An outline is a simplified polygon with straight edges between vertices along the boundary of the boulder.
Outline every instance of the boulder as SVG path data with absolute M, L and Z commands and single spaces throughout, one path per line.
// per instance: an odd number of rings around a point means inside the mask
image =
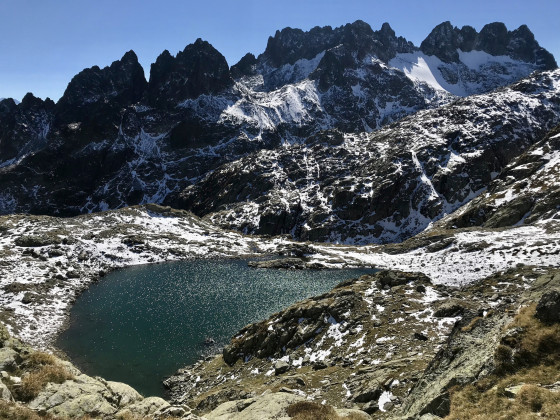
M 338 416 L 342 419 L 350 417 L 353 420 L 370 420 L 371 416 L 367 413 L 361 410 L 353 409 L 335 409 L 336 412 Z
M 314 362 L 312 367 L 313 367 L 314 370 L 319 370 L 326 369 L 328 366 L 326 362 L 324 361 L 319 360 L 319 361 Z
M 428 403 L 420 413 L 420 415 L 428 414 L 432 414 L 440 417 L 444 417 L 448 415 L 451 407 L 450 396 L 448 392 L 443 392 L 443 393 L 438 395 L 438 396 Z
M 370 401 L 364 405 L 362 407 L 362 411 L 368 414 L 372 414 L 378 411 L 379 411 L 378 401 L 374 400 L 376 401 Z
M 223 359 L 228 365 L 233 365 L 239 359 L 238 348 L 235 346 L 231 344 L 224 346 L 222 353 Z
M 116 414 L 116 417 L 120 417 L 128 415 L 131 416 L 136 416 L 140 417 L 152 415 L 157 412 L 162 412 L 171 405 L 168 402 L 159 397 L 148 397 L 127 406 Z
M 84 374 L 78 376 L 73 380 L 68 380 L 61 384 L 49 383 L 39 395 L 29 403 L 29 408 L 40 412 L 62 417 L 79 418 L 87 415 L 92 416 L 106 416 L 114 414 L 118 409 L 110 403 L 111 393 L 103 383 Z
M 11 393 L 7 387 L 4 383 L 0 381 L 0 399 L 10 402 L 14 401 L 13 400 L 13 397 Z
M 428 339 L 428 337 L 422 333 L 416 332 L 413 333 L 413 338 L 417 340 L 423 341 L 427 341 Z
M 107 387 L 113 394 L 115 398 L 115 402 L 118 407 L 123 407 L 132 403 L 142 400 L 143 398 L 135 389 L 128 385 L 120 382 L 107 381 Z
M 10 338 L 9 330 L 8 332 L 7 328 L 1 323 L 0 324 L 0 348 L 2 343 Z
M 424 414 L 418 419 L 421 420 L 439 420 L 442 418 L 433 414 Z
M 370 387 L 355 395 L 353 401 L 360 403 L 366 403 L 372 401 L 377 401 L 383 392 L 382 386 L 378 384 L 374 384 L 374 385 Z
M 16 363 L 15 358 L 16 360 L 17 353 L 14 349 L 7 347 L 3 347 L 5 348 L 0 348 L 0 371 L 9 370 L 14 367 L 15 367 Z
M 437 306 L 433 316 L 440 318 L 445 317 L 454 317 L 460 315 L 465 311 L 465 307 L 463 303 L 458 299 L 450 299 L 443 302 Z
M 537 305 L 536 310 L 535 317 L 541 321 L 547 323 L 553 323 L 560 322 L 560 292 L 556 290 L 552 290 L 543 294 Z
M 263 420 L 275 419 L 282 420 L 288 420 L 289 418 L 286 411 L 289 406 L 299 401 L 305 401 L 303 397 L 289 393 L 270 393 L 248 400 L 249 404 L 243 404 L 243 401 L 232 401 L 224 403 L 211 412 L 203 416 L 209 420 L 252 420 L 256 419 Z
M 115 413 L 116 409 L 100 394 L 84 394 L 68 399 L 61 404 L 50 408 L 46 412 L 52 415 L 67 418 L 81 418 L 87 416 L 94 416 L 99 417 L 110 416 Z
M 504 389 L 504 395 L 509 398 L 515 398 L 521 389 L 524 385 L 523 383 L 520 384 L 508 387 Z
M 275 375 L 279 375 L 284 373 L 288 371 L 290 368 L 290 364 L 282 360 L 278 360 L 274 365 L 275 373 Z
M 190 407 L 184 406 L 174 405 L 170 405 L 162 408 L 154 413 L 154 417 L 158 417 L 165 418 L 169 417 L 176 418 L 182 418 L 191 413 Z
M 386 287 L 392 288 L 398 286 L 406 284 L 412 281 L 420 281 L 418 282 L 429 284 L 430 282 L 428 277 L 421 273 L 407 273 L 398 271 L 384 270 L 386 271 L 381 271 L 375 274 L 376 284 L 379 289 L 383 289 Z
M 307 386 L 305 381 L 301 375 L 289 375 L 291 376 L 286 376 L 282 378 L 281 383 L 287 386 L 289 386 L 295 388 L 303 387 Z

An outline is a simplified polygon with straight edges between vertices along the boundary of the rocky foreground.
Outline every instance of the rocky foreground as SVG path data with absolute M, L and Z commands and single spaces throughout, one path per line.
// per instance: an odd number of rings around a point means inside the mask
M 560 369 L 556 359 L 560 343 L 560 332 L 534 319 L 535 304 L 560 287 L 557 268 L 560 261 L 560 235 L 554 199 L 540 200 L 539 219 L 516 226 L 492 225 L 457 227 L 451 215 L 424 232 L 400 244 L 360 247 L 334 244 L 300 243 L 284 237 L 248 236 L 222 229 L 187 212 L 149 205 L 67 219 L 38 216 L 14 215 L 0 217 L 0 275 L 2 319 L 10 333 L 38 348 L 48 349 L 66 321 L 70 305 L 83 289 L 114 268 L 188 258 L 250 258 L 275 255 L 279 258 L 250 264 L 288 269 L 357 266 L 379 267 L 386 270 L 344 282 L 330 292 L 298 303 L 264 321 L 243 328 L 221 354 L 181 370 L 164 382 L 169 390 L 169 401 L 146 398 L 125 386 L 85 376 L 74 367 L 51 356 L 33 356 L 35 350 L 6 335 L 0 353 L 4 401 L 0 413 L 6 418 L 32 418 L 36 416 L 108 418 L 161 418 L 167 416 L 215 419 L 323 418 L 407 418 L 454 415 L 480 399 L 480 405 L 498 403 L 510 410 L 527 408 L 527 392 L 521 384 L 533 384 L 531 390 L 544 399 L 531 407 L 544 417 L 553 410 Z M 500 180 L 488 194 L 503 207 L 485 209 L 495 220 L 508 220 L 519 209 L 500 199 Z M 524 341 L 542 343 L 527 349 Z M 478 418 L 492 418 L 492 409 Z M 558 302 L 549 297 L 558 315 Z
M 416 418 L 426 414 L 443 417 L 449 414 L 452 401 L 451 388 L 471 384 L 491 375 L 497 368 L 496 352 L 501 343 L 524 333 L 508 327 L 521 308 L 539 300 L 543 294 L 560 287 L 559 271 L 526 267 L 490 277 L 474 285 L 459 289 L 434 285 L 424 274 L 384 271 L 344 282 L 330 292 L 298 303 L 264 321 L 247 326 L 236 335 L 220 356 L 181 370 L 164 383 L 170 389 L 171 402 L 188 404 L 201 414 L 214 410 L 226 401 L 237 400 L 236 405 L 229 405 L 229 418 L 235 418 L 245 405 L 258 401 L 262 393 L 281 392 L 339 407 L 362 410 L 375 418 Z
M 177 418 L 188 419 L 341 419 L 395 418 L 410 419 L 464 418 L 465 413 L 473 413 L 472 418 L 498 418 L 500 414 L 516 413 L 527 416 L 506 418 L 555 418 L 560 409 L 560 270 L 524 267 L 489 277 L 473 285 L 459 289 L 434 284 L 423 274 L 385 271 L 343 282 L 330 292 L 295 304 L 263 321 L 244 327 L 221 354 L 184 369 L 165 381 L 170 397 L 169 402 L 157 397 L 144 397 L 127 385 L 84 375 L 69 362 L 35 350 L 9 335 L 6 329 L 0 330 L 0 418 L 16 419 L 61 418 L 143 419 Z

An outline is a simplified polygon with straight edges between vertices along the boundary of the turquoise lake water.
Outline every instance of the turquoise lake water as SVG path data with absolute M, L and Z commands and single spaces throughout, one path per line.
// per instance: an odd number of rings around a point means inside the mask
M 161 381 L 179 368 L 195 362 L 202 356 L 219 351 L 239 329 L 248 324 L 265 318 L 299 300 L 326 292 L 341 281 L 374 271 L 365 269 L 316 271 L 257 269 L 248 267 L 245 260 L 199 260 L 132 267 L 112 272 L 81 295 L 71 310 L 69 328 L 60 335 L 57 344 L 87 374 L 101 376 L 105 379 L 126 382 L 144 395 L 162 395 L 164 390 Z M 212 337 L 216 342 L 215 347 L 204 346 L 205 337 Z

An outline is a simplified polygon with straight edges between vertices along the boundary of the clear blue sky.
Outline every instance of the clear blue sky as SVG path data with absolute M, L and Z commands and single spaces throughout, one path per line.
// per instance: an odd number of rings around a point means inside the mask
M 132 48 L 136 52 L 148 78 L 150 65 L 165 48 L 174 54 L 200 37 L 208 41 L 224 55 L 230 65 L 235 64 L 247 51 L 257 55 L 265 49 L 268 36 L 287 26 L 308 30 L 314 26 L 339 26 L 361 18 L 377 30 L 387 20 L 398 34 L 418 45 L 436 25 L 446 20 L 459 27 L 468 24 L 480 30 L 485 23 L 502 20 L 510 30 L 524 23 L 532 30 L 540 44 L 560 59 L 560 33 L 559 29 L 560 1 L 554 0 L 384 0 L 276 0 L 199 1 L 177 0 L 143 1 L 117 0 L 0 0 L 0 97 L 13 97 L 20 100 L 28 90 L 41 98 L 50 97 L 55 100 L 61 96 L 72 76 L 87 67 L 108 65 Z

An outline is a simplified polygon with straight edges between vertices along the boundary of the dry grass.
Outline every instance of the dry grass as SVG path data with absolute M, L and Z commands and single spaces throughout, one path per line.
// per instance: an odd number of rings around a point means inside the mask
M 49 383 L 55 383 L 59 384 L 74 377 L 65 368 L 59 365 L 47 365 L 42 367 L 38 370 L 29 374 L 22 379 L 21 387 L 16 388 L 17 399 L 24 401 L 29 401 L 36 397 L 44 388 Z
M 27 374 L 22 377 L 21 386 L 12 388 L 12 392 L 17 400 L 25 401 L 29 401 L 36 397 L 49 382 L 54 383 L 62 383 L 69 379 L 73 379 L 73 375 L 68 372 L 65 368 L 57 363 L 55 357 L 50 354 L 41 352 L 32 352 L 26 359 L 22 365 Z
M 340 419 L 349 420 L 359 420 L 359 418 L 353 414 L 351 414 L 345 417 L 340 417 L 336 412 L 334 408 L 330 406 L 308 401 L 302 401 L 290 405 L 287 409 L 287 413 L 293 420 L 342 420 Z
M 461 331 L 464 332 L 469 332 L 474 329 L 479 322 L 484 318 L 481 317 L 476 317 L 472 319 L 469 324 L 461 328 Z
M 550 325 L 542 323 L 534 317 L 536 304 L 523 308 L 510 326 L 510 328 L 518 327 L 523 329 L 523 336 L 519 346 L 519 352 L 529 358 L 529 360 L 517 360 L 527 363 L 543 363 L 543 356 L 549 361 L 557 359 L 560 353 L 560 324 L 554 324 Z
M 34 369 L 47 365 L 53 365 L 57 362 L 54 356 L 48 353 L 42 352 L 33 352 L 28 355 L 24 363 L 25 368 Z
M 14 403 L 10 403 L 6 401 L 0 399 L 0 419 L 11 420 L 46 420 L 53 419 L 53 417 L 47 415 L 45 416 L 39 416 L 36 412 L 25 407 Z
M 451 411 L 447 419 L 463 419 L 484 420 L 488 419 L 519 420 L 542 418 L 560 419 L 560 393 L 550 391 L 536 384 L 550 384 L 560 380 L 560 324 L 546 325 L 537 320 L 534 316 L 536 304 L 522 309 L 507 329 L 518 328 L 519 333 L 511 335 L 496 348 L 494 357 L 496 368 L 496 373 L 471 385 L 451 389 Z M 507 398 L 504 388 L 525 383 L 515 398 Z

